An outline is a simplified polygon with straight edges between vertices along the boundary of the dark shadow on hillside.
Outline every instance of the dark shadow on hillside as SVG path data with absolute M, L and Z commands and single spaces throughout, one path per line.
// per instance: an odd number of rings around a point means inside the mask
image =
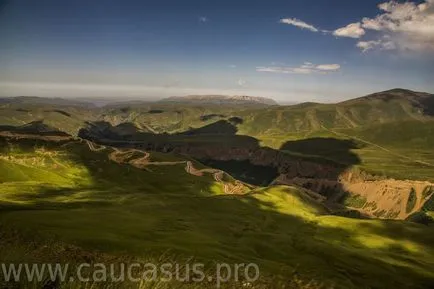
M 243 123 L 245 121 L 242 118 L 235 116 L 228 119 L 228 121 L 232 124 L 236 126 L 237 125 L 239 125 Z
M 71 117 L 73 116 L 69 113 L 65 111 L 57 109 L 53 109 L 55 110 L 46 110 L 43 112 L 54 112 L 62 115 L 67 117 Z
M 420 106 L 422 109 L 424 114 L 428 115 L 429 116 L 434 116 L 434 95 L 424 97 L 421 101 L 420 99 Z
M 23 112 L 27 113 L 31 111 L 30 110 L 21 108 L 17 108 L 19 109 L 14 110 L 18 112 Z
M 360 160 L 358 156 L 351 151 L 351 150 L 360 148 L 358 144 L 351 140 L 346 140 L 331 138 L 311 138 L 294 141 L 288 141 L 283 144 L 280 148 L 280 150 L 303 154 L 309 156 L 314 156 L 335 161 L 339 163 L 348 164 L 349 166 L 359 164 Z
M 87 122 L 87 129 L 79 129 L 78 136 L 83 138 L 104 139 L 127 139 L 140 134 L 143 133 L 143 130 L 139 129 L 134 123 L 128 122 L 121 123 L 113 127 L 109 122 L 103 121 L 99 121 L 95 122 Z
M 202 121 L 206 121 L 214 119 L 224 118 L 226 116 L 222 114 L 207 114 L 205 115 L 200 116 L 200 120 Z
M 237 127 L 231 123 L 225 120 L 220 120 L 218 121 L 213 123 L 199 128 L 193 129 L 180 133 L 182 135 L 235 135 L 237 131 Z
M 150 114 L 159 114 L 164 113 L 164 110 L 158 109 L 152 109 L 147 112 Z
M 109 122 L 102 121 L 94 122 L 88 122 L 86 127 L 79 130 L 78 135 L 79 137 L 103 143 L 121 146 L 136 146 L 142 148 L 147 148 L 153 150 L 162 150 L 169 151 L 182 144 L 187 144 L 192 147 L 203 144 L 211 145 L 215 144 L 219 145 L 222 141 L 230 141 L 225 144 L 235 146 L 237 141 L 249 147 L 258 147 L 258 142 L 254 137 L 236 135 L 237 129 L 236 125 L 226 120 L 221 120 L 200 128 L 192 129 L 188 131 L 172 134 L 163 133 L 157 134 L 144 130 L 140 130 L 131 123 L 123 123 L 113 127 Z M 123 126 L 129 126 L 130 130 L 128 134 L 124 134 Z
M 37 120 L 39 121 L 34 121 L 21 126 L 10 126 L 4 125 L 0 126 L 0 132 L 4 132 L 24 134 L 34 135 L 49 136 L 56 136 L 65 137 L 70 136 L 70 135 L 46 124 L 45 124 L 43 120 Z

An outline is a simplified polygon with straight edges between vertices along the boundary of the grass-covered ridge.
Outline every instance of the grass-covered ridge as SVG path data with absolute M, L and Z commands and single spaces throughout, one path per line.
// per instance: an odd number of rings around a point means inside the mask
M 109 157 L 113 149 L 100 147 L 91 148 L 84 142 L 72 142 L 57 144 L 27 141 L 3 143 L 0 189 L 0 222 L 5 226 L 28 232 L 38 232 L 42 237 L 55 235 L 59 241 L 77 245 L 85 249 L 144 258 L 169 254 L 195 258 L 206 261 L 213 260 L 231 262 L 257 262 L 265 274 L 286 276 L 295 272 L 307 280 L 315 280 L 335 288 L 428 288 L 434 277 L 433 228 L 405 222 L 391 221 L 360 220 L 328 215 L 328 210 L 313 200 L 299 188 L 286 186 L 255 189 L 244 195 L 226 195 L 222 185 L 209 174 L 198 176 L 186 172 L 185 164 L 153 165 L 140 169 L 129 164 L 113 161 Z M 179 156 L 155 155 L 152 161 L 179 162 Z

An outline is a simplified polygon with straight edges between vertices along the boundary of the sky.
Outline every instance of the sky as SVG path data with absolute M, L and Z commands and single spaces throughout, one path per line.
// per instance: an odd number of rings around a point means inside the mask
M 434 93 L 434 0 L 411 1 L 337 0 L 267 0 L 161 0 L 157 1 L 137 0 L 0 0 L 0 96 L 13 96 L 26 95 L 47 97 L 113 97 L 118 100 L 135 98 L 151 100 L 171 96 L 198 94 L 248 95 L 270 97 L 282 103 L 310 101 L 323 102 L 335 102 L 397 87 Z

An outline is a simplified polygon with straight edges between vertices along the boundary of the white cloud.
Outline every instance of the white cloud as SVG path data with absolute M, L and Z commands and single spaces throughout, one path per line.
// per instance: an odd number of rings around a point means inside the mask
M 380 29 L 381 31 L 381 24 L 376 21 L 372 19 L 366 17 L 362 19 L 362 27 L 366 29 L 375 30 L 379 31 Z
M 396 49 L 396 44 L 392 41 L 388 40 L 388 37 L 384 37 L 383 39 L 367 41 L 359 41 L 356 46 L 359 48 L 364 52 L 368 51 L 372 49 L 377 48 L 381 50 L 392 50 Z
M 434 51 L 434 0 L 424 0 L 424 2 L 419 4 L 411 1 L 403 2 L 394 0 L 377 5 L 382 12 L 374 18 L 364 17 L 359 21 L 334 30 L 332 34 L 338 37 L 346 37 L 358 39 L 363 38 L 370 31 L 376 31 L 375 38 L 359 41 L 356 46 L 365 51 L 373 49 L 388 50 L 393 50 L 398 49 L 403 50 L 426 51 Z M 330 33 L 330 31 L 320 29 L 314 26 L 296 18 L 286 18 L 279 21 L 283 23 L 316 32 Z
M 380 44 L 380 42 L 378 41 L 359 41 L 356 46 L 361 49 L 362 49 L 363 52 L 365 52 L 372 49 Z
M 233 64 L 230 64 L 229 67 L 230 68 L 234 69 L 237 68 L 237 65 Z
M 295 26 L 303 29 L 307 29 L 313 32 L 319 32 L 319 29 L 318 29 L 312 25 L 305 22 L 296 18 L 285 18 L 278 21 L 281 23 Z
M 283 66 L 256 67 L 256 72 L 266 72 L 286 74 L 308 74 L 319 73 L 324 74 L 340 70 L 341 66 L 338 64 L 325 64 L 315 65 L 309 62 L 305 62 L 304 64 L 297 67 Z
M 199 18 L 199 22 L 200 22 L 204 23 L 209 21 L 209 19 L 208 18 L 204 16 L 200 16 Z
M 434 0 L 425 0 L 425 2 L 418 4 L 414 2 L 408 2 L 400 3 L 395 1 L 391 1 L 383 3 L 377 6 L 383 12 L 372 19 L 367 17 L 362 19 L 361 24 L 362 29 L 376 31 L 380 34 L 377 38 L 357 43 L 357 47 L 365 51 L 376 48 L 384 50 L 390 50 L 397 49 L 404 50 L 427 51 L 434 51 Z
M 247 83 L 247 81 L 241 78 L 239 80 L 238 78 L 237 84 L 242 87 L 244 87 Z
M 323 64 L 321 65 L 317 65 L 316 68 L 317 70 L 324 71 L 335 71 L 339 70 L 341 66 L 338 64 Z
M 365 30 L 362 28 L 361 23 L 357 22 L 358 23 L 353 23 L 349 24 L 346 26 L 338 29 L 333 32 L 333 35 L 340 37 L 360 38 L 362 36 L 365 34 Z

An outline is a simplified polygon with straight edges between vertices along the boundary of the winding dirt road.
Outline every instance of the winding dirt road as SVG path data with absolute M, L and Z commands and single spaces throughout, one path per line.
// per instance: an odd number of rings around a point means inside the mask
M 235 183 L 230 183 L 223 180 L 225 172 L 221 170 L 215 169 L 203 169 L 199 170 L 195 168 L 194 167 L 192 162 L 187 160 L 185 169 L 187 173 L 197 176 L 203 176 L 204 173 L 208 173 L 212 174 L 215 181 L 222 184 L 224 186 L 224 190 L 225 194 L 230 194 L 241 193 L 243 192 L 245 187 L 244 186 L 240 181 L 236 180 Z
M 85 140 L 90 150 L 96 152 L 101 151 L 107 148 L 105 147 L 107 146 L 102 145 L 98 145 L 93 142 L 89 141 L 90 140 Z M 98 148 L 95 146 L 99 146 Z
M 150 153 L 136 149 L 130 149 L 122 150 L 115 147 L 110 147 L 113 151 L 108 155 L 109 159 L 115 162 L 124 164 L 127 163 L 137 168 L 143 169 L 147 169 L 147 166 L 152 165 L 162 166 L 167 165 L 172 165 L 185 164 L 185 171 L 190 174 L 196 176 L 203 176 L 205 173 L 212 174 L 215 181 L 223 185 L 225 194 L 229 194 L 242 193 L 246 187 L 241 182 L 236 180 L 234 183 L 226 182 L 223 180 L 225 172 L 221 170 L 209 168 L 201 169 L 196 169 L 191 161 L 170 161 L 154 162 L 150 161 Z M 107 146 L 102 145 L 98 145 L 88 140 L 85 141 L 91 151 L 98 152 L 108 148 Z M 135 156 L 136 153 L 138 155 L 142 154 L 142 156 Z

